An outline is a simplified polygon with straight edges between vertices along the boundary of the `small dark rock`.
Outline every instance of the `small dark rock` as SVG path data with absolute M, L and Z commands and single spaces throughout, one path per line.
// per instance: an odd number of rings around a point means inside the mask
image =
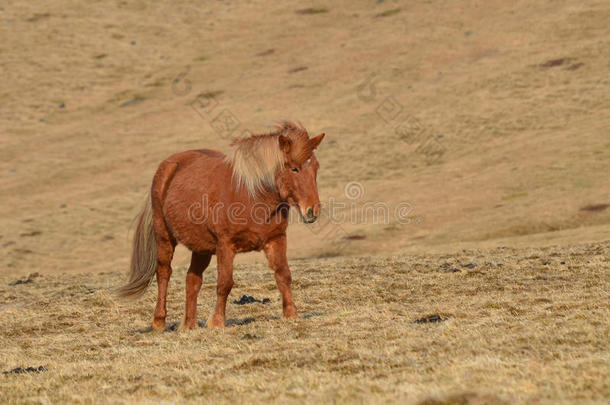
M 415 323 L 421 324 L 424 323 L 429 323 L 440 322 L 445 320 L 447 319 L 443 319 L 440 315 L 431 315 L 425 316 L 416 320 L 415 319 Z
M 257 53 L 255 56 L 259 57 L 266 56 L 273 54 L 275 51 L 275 50 L 271 48 L 261 52 Z
M 308 313 L 301 316 L 302 319 L 309 319 L 313 317 L 323 316 L 322 315 L 324 314 L 320 312 L 310 312 L 312 313 Z
M 393 9 L 390 9 L 375 15 L 375 17 L 388 17 L 397 14 L 401 11 L 401 8 L 397 8 Z
M 266 304 L 270 302 L 270 298 L 264 298 L 262 301 L 251 296 L 244 295 L 239 299 L 241 300 L 236 300 L 232 302 L 233 304 L 238 305 L 243 305 L 253 303 L 259 303 Z
M 576 70 L 584 65 L 584 63 L 575 63 L 566 68 L 566 70 L 572 71 Z
M 250 296 L 243 295 L 240 299 L 241 300 L 235 300 L 234 299 L 233 304 L 239 305 L 243 305 L 256 302 L 257 301 L 254 297 Z
M 32 231 L 23 233 L 20 234 L 21 237 L 28 237 L 37 236 L 42 234 L 42 232 L 37 230 Z
M 14 286 L 18 285 L 31 283 L 34 281 L 32 277 L 30 276 L 26 277 L 28 278 L 22 278 L 8 284 L 10 286 Z
M 248 324 L 253 322 L 256 320 L 252 317 L 247 317 L 249 318 L 237 319 L 230 319 L 225 322 L 225 326 L 227 327 L 234 326 L 239 326 Z
M 561 261 L 560 263 L 561 265 L 565 265 L 567 263 L 565 261 Z
M 327 13 L 329 10 L 325 8 L 308 8 L 304 9 L 296 10 L 295 13 L 301 15 L 313 15 L 318 14 Z
M 440 267 L 440 271 L 447 273 L 454 273 L 461 272 L 461 270 L 460 270 L 455 267 L 453 267 L 451 263 L 442 263 Z
M 59 106 L 60 109 L 65 109 L 66 106 L 65 103 L 61 103 Z
M 550 60 L 541 64 L 540 63 L 540 67 L 547 68 L 559 66 L 563 65 L 566 60 L 565 58 L 558 58 L 560 59 L 556 59 Z
M 43 366 L 42 365 L 38 367 L 30 367 L 24 368 L 18 367 L 8 371 L 3 371 L 3 375 L 14 374 L 37 373 L 43 372 L 48 370 Z
M 120 105 L 120 107 L 126 107 L 132 105 L 138 104 L 146 100 L 145 98 L 141 97 L 134 97 L 134 98 L 125 102 Z
M 62 204 L 58 207 L 62 209 L 63 209 L 67 208 L 67 204 Z
M 295 73 L 307 70 L 309 68 L 306 66 L 301 66 L 289 70 L 288 73 Z
M 129 43 L 133 46 L 134 45 L 136 45 L 136 41 L 134 40 L 133 40 Z
M 473 263 L 469 263 L 462 266 L 463 267 L 468 269 L 472 269 L 476 267 L 477 265 Z
M 605 203 L 601 204 L 593 204 L 585 206 L 581 208 L 580 207 L 580 211 L 597 212 L 603 211 L 609 207 L 610 207 L 610 204 L 606 204 Z
M 344 239 L 349 240 L 361 240 L 366 239 L 366 236 L 364 235 L 356 234 L 354 235 L 349 235 L 344 237 Z
M 261 337 L 247 333 L 242 336 L 243 341 L 244 340 L 260 340 L 261 338 Z

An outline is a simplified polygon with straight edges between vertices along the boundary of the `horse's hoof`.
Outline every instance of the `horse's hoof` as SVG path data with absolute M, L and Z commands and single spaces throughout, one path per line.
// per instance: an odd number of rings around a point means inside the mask
M 284 314 L 284 318 L 289 319 L 298 319 L 298 314 L 297 316 L 296 308 L 292 308 L 284 311 L 283 316 Z
M 153 319 L 152 323 L 152 327 L 154 331 L 158 332 L 162 332 L 165 331 L 165 327 L 166 327 L 164 319 Z
M 183 321 L 180 326 L 179 329 L 181 331 L 186 331 L 196 329 L 199 327 L 196 321 L 193 322 L 189 321 Z
M 207 320 L 207 324 L 208 328 L 225 328 L 225 323 L 224 319 L 219 319 L 219 317 L 212 316 Z

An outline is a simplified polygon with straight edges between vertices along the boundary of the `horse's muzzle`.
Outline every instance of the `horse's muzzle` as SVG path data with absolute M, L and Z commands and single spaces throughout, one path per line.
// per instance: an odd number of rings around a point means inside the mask
M 317 216 L 314 213 L 313 209 L 311 208 L 310 207 L 307 211 L 306 215 L 303 215 L 303 218 L 304 222 L 310 224 L 316 221 L 317 220 Z

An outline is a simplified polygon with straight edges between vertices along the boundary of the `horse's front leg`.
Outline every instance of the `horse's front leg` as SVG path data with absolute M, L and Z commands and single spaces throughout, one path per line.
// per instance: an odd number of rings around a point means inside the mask
M 225 315 L 227 298 L 233 286 L 233 262 L 235 255 L 233 248 L 228 244 L 219 244 L 216 251 L 218 276 L 217 285 L 217 299 L 214 312 L 208 322 L 208 326 L 212 328 L 216 327 L 221 328 L 225 328 Z
M 279 290 L 282 296 L 283 310 L 284 317 L 289 318 L 297 318 L 297 311 L 292 297 L 291 286 L 291 275 L 286 254 L 286 236 L 283 235 L 270 241 L 263 247 L 270 266 L 274 271 L 276 282 Z
M 186 278 L 186 295 L 185 316 L 181 326 L 181 329 L 185 330 L 197 328 L 197 299 L 202 283 L 202 275 L 209 264 L 211 257 L 211 253 L 205 252 L 192 252 L 191 264 L 188 270 Z

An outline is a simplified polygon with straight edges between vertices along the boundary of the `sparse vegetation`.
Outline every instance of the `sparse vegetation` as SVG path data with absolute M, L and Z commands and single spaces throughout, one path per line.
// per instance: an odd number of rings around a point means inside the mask
M 147 84 L 148 87 L 160 87 L 165 86 L 171 83 L 173 79 L 170 77 L 160 77 L 156 79 L 151 83 Z
M 51 14 L 49 13 L 34 13 L 32 16 L 26 19 L 27 22 L 37 22 L 41 20 L 47 19 L 51 17 Z
M 307 8 L 305 9 L 301 9 L 296 11 L 297 14 L 306 15 L 311 15 L 327 13 L 330 11 L 326 8 Z
M 199 98 L 211 99 L 219 96 L 225 92 L 222 90 L 216 90 L 214 91 L 206 91 L 202 92 L 197 95 L 196 99 Z
M 514 193 L 504 196 L 502 199 L 506 201 L 506 200 L 510 200 L 518 198 L 526 197 L 528 193 L 526 192 L 516 192 L 518 193 Z
M 401 8 L 393 8 L 395 9 L 390 9 L 382 12 L 376 15 L 376 17 L 388 17 L 397 14 L 401 11 Z
M 119 106 L 121 107 L 125 107 L 138 104 L 146 100 L 146 98 L 140 95 L 134 95 L 133 98 L 130 99 L 124 102 Z
M 448 399 L 456 396 L 487 397 L 488 401 L 463 403 L 536 402 L 549 403 L 595 401 L 610 395 L 607 382 L 608 356 L 607 292 L 610 287 L 610 243 L 563 248 L 470 250 L 451 255 L 439 254 L 319 259 L 293 262 L 294 294 L 300 313 L 318 315 L 295 321 L 280 320 L 281 304 L 271 271 L 264 264 L 241 266 L 235 272 L 236 285 L 230 297 L 231 302 L 244 295 L 272 299 L 269 303 L 228 304 L 227 317 L 239 320 L 254 318 L 253 322 L 221 330 L 200 329 L 190 332 L 140 333 L 149 323 L 155 298 L 154 287 L 138 302 L 121 302 L 110 292 L 125 275 L 117 272 L 90 275 L 44 275 L 27 284 L 8 286 L 13 277 L 0 277 L 2 370 L 41 364 L 47 371 L 30 376 L 15 374 L 0 378 L 0 396 L 4 402 L 34 401 L 42 394 L 52 402 L 176 401 L 253 402 L 283 401 L 315 403 L 400 401 L 410 403 Z M 184 268 L 177 268 L 169 289 L 169 321 L 180 321 L 184 310 Z M 203 320 L 214 306 L 215 268 L 205 272 L 199 308 Z

